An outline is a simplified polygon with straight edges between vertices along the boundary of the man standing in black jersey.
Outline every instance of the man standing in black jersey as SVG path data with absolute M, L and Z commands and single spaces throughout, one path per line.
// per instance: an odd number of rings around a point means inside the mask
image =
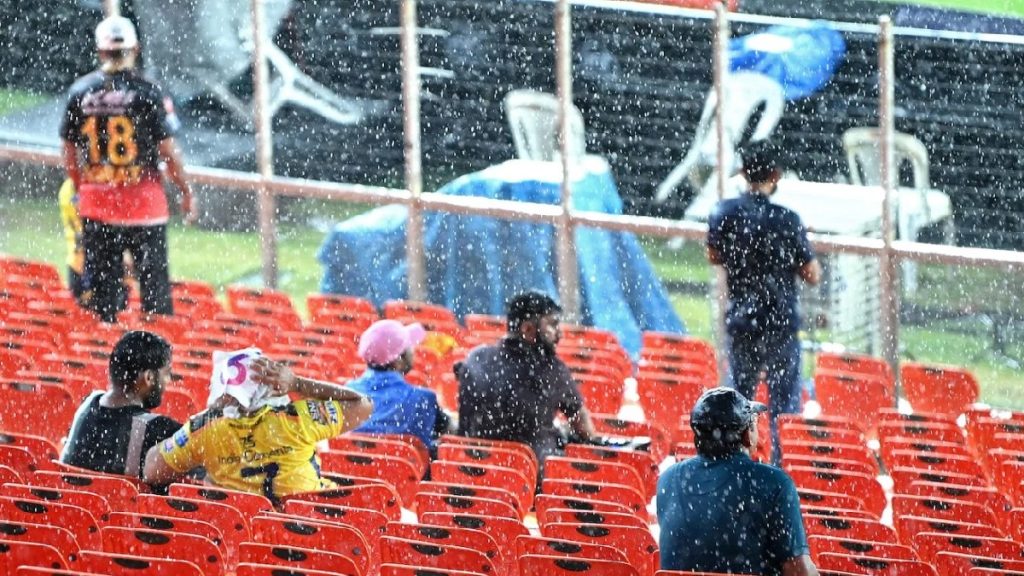
M 173 314 L 167 258 L 166 225 L 169 213 L 159 166 L 164 163 L 168 176 L 181 191 L 181 207 L 187 223 L 193 221 L 196 213 L 191 189 L 184 178 L 182 164 L 173 136 L 179 124 L 170 98 L 134 69 L 139 47 L 135 26 L 126 18 L 111 15 L 97 26 L 95 36 L 101 68 L 77 80 L 71 87 L 60 130 L 63 146 L 64 166 L 77 191 L 79 211 L 83 224 L 82 241 L 84 250 L 83 303 L 107 322 L 114 322 L 123 305 L 124 251 L 131 252 L 139 282 L 143 310 L 148 313 Z

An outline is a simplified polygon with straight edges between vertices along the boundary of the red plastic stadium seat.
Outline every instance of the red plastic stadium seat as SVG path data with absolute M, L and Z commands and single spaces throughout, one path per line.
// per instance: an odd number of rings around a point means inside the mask
M 572 523 L 629 526 L 643 529 L 649 527 L 648 523 L 634 514 L 627 512 L 600 512 L 576 510 L 561 508 L 550 508 L 545 513 L 545 519 L 541 526 L 554 523 Z
M 939 472 L 926 469 L 899 467 L 889 468 L 889 474 L 893 481 L 893 487 L 894 493 L 901 494 L 907 493 L 914 482 L 929 482 L 965 486 L 973 486 L 984 487 L 988 485 L 986 478 L 973 474 L 963 474 L 948 472 Z
M 438 445 L 437 460 L 461 463 L 473 465 L 486 465 L 503 467 L 518 471 L 528 479 L 537 477 L 537 466 L 535 458 L 521 450 L 489 446 L 483 446 L 463 444 L 457 444 L 449 442 L 442 442 Z
M 4 416 L 2 424 L 4 431 L 28 435 L 37 434 L 55 443 L 59 443 L 68 429 L 78 404 L 71 396 L 67 390 L 60 386 L 21 382 L 12 380 L 0 380 L 0 406 L 3 410 Z M 41 407 L 46 407 L 47 426 L 40 426 L 39 412 Z
M 257 576 L 277 576 L 283 573 L 287 575 L 293 574 L 363 576 L 353 561 L 344 555 L 322 550 L 307 549 L 277 544 L 264 544 L 245 542 L 240 545 L 238 552 L 240 561 L 236 576 L 250 575 Z M 268 571 L 261 566 L 274 566 L 274 570 Z
M 292 500 L 369 509 L 381 512 L 390 520 L 399 520 L 401 515 L 401 501 L 396 491 L 392 486 L 382 483 L 369 483 L 358 485 L 353 485 L 313 492 L 293 494 L 284 498 L 285 505 Z
M 20 484 L 6 484 L 0 487 L 0 495 L 13 498 L 69 505 L 81 508 L 87 511 L 99 522 L 105 523 L 111 511 L 109 504 L 106 499 L 95 493 L 76 490 Z
M 648 498 L 654 498 L 659 471 L 657 463 L 649 453 L 645 451 L 607 448 L 583 444 L 568 444 L 565 453 L 567 457 L 593 460 L 597 461 L 618 463 L 627 465 L 640 477 Z
M 385 515 L 374 510 L 302 501 L 298 500 L 292 500 L 285 503 L 284 512 L 288 514 L 316 521 L 336 522 L 356 528 L 363 536 L 372 550 L 375 550 L 389 520 Z
M 788 423 L 779 427 L 780 442 L 785 453 L 785 447 L 792 443 L 799 443 L 820 445 L 825 444 L 845 447 L 850 446 L 858 448 L 864 445 L 865 441 L 864 436 L 860 431 L 842 428 L 817 426 L 799 423 Z
M 164 531 L 142 530 L 118 527 L 103 527 L 102 532 L 103 548 L 105 552 L 137 557 L 170 558 L 186 561 L 198 567 L 208 576 L 215 576 L 224 573 L 225 567 L 220 551 L 212 541 L 197 535 Z
M 553 556 L 527 555 L 520 557 L 518 563 L 520 576 L 569 576 L 573 574 L 583 574 L 591 576 L 639 576 L 637 570 L 626 563 L 613 561 Z
M 848 494 L 826 491 L 808 489 L 798 487 L 797 492 L 802 506 L 809 506 L 821 508 L 844 509 L 868 511 L 862 499 Z
M 202 571 L 196 566 L 183 560 L 160 558 L 142 558 L 134 556 L 105 553 L 89 550 L 82 550 L 78 566 L 80 569 L 110 576 L 203 576 Z
M 639 493 L 646 494 L 647 488 L 637 473 L 632 467 L 622 464 L 557 456 L 550 456 L 545 462 L 544 478 L 597 483 L 614 483 L 624 485 L 634 489 Z
M 465 514 L 437 513 L 427 513 L 419 517 L 419 522 L 423 524 L 446 527 L 465 528 L 481 531 L 491 536 L 497 544 L 504 549 L 509 548 L 508 558 L 511 558 L 511 545 L 520 536 L 529 536 L 529 531 L 521 521 L 504 518 Z
M 612 546 L 625 554 L 630 565 L 636 568 L 639 574 L 649 574 L 655 570 L 659 564 L 659 551 L 657 543 L 649 529 L 611 525 L 564 523 L 555 523 L 542 526 L 541 533 L 545 537 Z
M 810 536 L 808 542 L 812 553 L 816 558 L 818 554 L 827 553 L 856 556 L 865 556 L 903 560 L 918 560 L 918 556 L 912 547 L 905 545 L 821 536 Z
M 368 544 L 362 534 L 354 527 L 333 522 L 308 520 L 282 514 L 264 513 L 251 519 L 253 541 L 271 545 L 281 545 L 318 550 L 336 553 L 351 559 L 362 574 L 366 573 L 370 566 L 371 561 Z
M 818 352 L 815 371 L 828 371 L 872 376 L 892 386 L 894 382 L 894 376 L 891 367 L 884 359 L 866 355 L 847 353 Z
M 648 372 L 637 374 L 637 391 L 639 395 L 639 402 L 644 411 L 645 419 L 667 430 L 677 430 L 684 415 L 688 415 L 695 402 L 706 389 L 703 376 L 671 375 L 656 375 Z
M 899 495 L 893 495 L 892 500 L 892 506 L 894 519 L 904 515 L 934 518 L 940 520 L 950 520 L 998 527 L 999 525 L 992 511 L 980 505 L 962 501 L 936 498 Z
M 64 504 L 56 504 L 19 498 L 0 497 L 0 517 L 8 521 L 60 526 L 64 527 L 71 531 L 82 548 L 98 548 L 100 544 L 99 529 L 95 519 L 87 510 L 78 507 Z
M 818 556 L 816 564 L 823 570 L 836 570 L 854 574 L 858 573 L 875 574 L 890 576 L 937 576 L 935 569 L 929 564 L 915 560 L 910 560 L 864 556 L 859 556 L 829 553 L 823 553 Z
M 145 515 L 166 516 L 206 522 L 218 528 L 223 536 L 227 552 L 225 562 L 230 566 L 235 564 L 236 560 L 235 554 L 238 544 L 249 539 L 249 526 L 245 519 L 237 509 L 225 504 L 192 499 L 168 497 L 150 494 L 141 494 L 138 499 L 140 513 Z
M 857 460 L 851 460 L 829 457 L 794 454 L 788 450 L 783 453 L 782 462 L 783 469 L 788 471 L 791 467 L 808 468 L 813 468 L 824 471 L 850 472 L 868 476 L 874 476 L 878 474 L 877 465 Z
M 916 363 L 905 363 L 900 366 L 902 389 L 908 400 L 915 410 L 945 414 L 960 415 L 979 399 L 980 389 L 977 379 L 966 369 L 962 367 L 931 365 Z
M 914 545 L 919 555 L 927 561 L 934 561 L 939 552 L 949 552 L 974 555 L 982 557 L 999 558 L 1014 560 L 1024 559 L 1024 548 L 1019 544 L 1009 539 L 974 536 L 952 535 L 935 532 L 920 532 L 914 536 Z
M 895 406 L 895 399 L 890 385 L 871 376 L 818 372 L 814 377 L 816 398 L 821 405 L 824 414 L 844 416 L 863 423 L 869 429 L 877 422 L 878 412 L 881 408 Z
M 521 471 L 499 466 L 481 465 L 437 460 L 431 463 L 431 479 L 441 482 L 469 484 L 501 488 L 512 491 L 519 501 L 521 510 L 528 510 L 532 508 L 536 481 L 535 477 L 528 477 Z
M 442 305 L 406 300 L 390 300 L 385 302 L 382 308 L 382 317 L 406 321 L 411 319 L 417 322 L 434 321 L 444 321 L 457 323 L 457 319 L 452 311 Z
M 501 488 L 486 486 L 476 486 L 468 484 L 460 484 L 429 481 L 419 482 L 417 494 L 426 492 L 448 496 L 482 498 L 502 502 L 512 507 L 516 512 L 518 517 L 522 519 L 524 515 L 518 499 L 509 491 Z
M 952 536 L 1001 538 L 1005 535 L 996 527 L 988 525 L 947 520 L 943 520 L 921 516 L 903 515 L 894 518 L 895 527 L 901 541 L 904 545 L 913 546 L 916 534 L 924 532 L 933 532 L 945 534 Z
M 139 514 L 128 512 L 112 512 L 107 523 L 106 527 L 117 527 L 140 530 L 165 531 L 169 532 L 189 534 L 202 537 L 216 545 L 221 552 L 222 557 L 226 556 L 227 549 L 221 531 L 211 524 L 196 520 Z
M 16 472 L 23 478 L 28 478 L 37 470 L 41 468 L 44 464 L 40 459 L 28 449 L 22 447 L 10 445 L 0 445 L 0 464 L 9 468 Z
M 475 572 L 470 572 L 462 570 L 431 568 L 425 571 L 421 566 L 416 566 L 393 564 L 382 564 L 380 567 L 380 576 L 424 576 L 424 572 L 438 576 L 488 576 Z
M 542 493 L 551 495 L 589 500 L 599 500 L 624 505 L 633 513 L 646 517 L 646 501 L 643 495 L 633 488 L 618 484 L 581 482 L 567 480 L 545 479 L 542 484 Z
M 495 569 L 493 564 L 483 552 L 454 546 L 446 546 L 385 536 L 381 540 L 381 561 L 385 564 L 392 564 L 420 566 L 427 569 L 438 568 L 444 570 L 461 570 L 485 574 L 495 574 Z
M 874 476 L 852 472 L 847 472 L 835 470 L 823 470 L 809 467 L 791 466 L 786 469 L 798 487 L 829 492 L 837 492 L 847 494 L 855 494 L 862 499 L 868 510 L 880 517 L 886 506 L 886 497 L 882 487 Z
M 79 550 L 79 546 L 74 536 L 68 529 L 56 526 L 18 522 L 4 521 L 0 520 L 0 540 L 41 544 L 52 547 L 60 553 L 64 561 L 69 563 L 76 557 Z
M 964 554 L 952 552 L 939 552 L 935 559 L 934 564 L 941 576 L 968 576 L 974 568 L 985 568 L 997 570 L 1004 574 L 1024 571 L 1024 560 L 1015 560 L 983 557 L 973 554 Z
M 618 562 L 627 562 L 625 555 L 620 551 L 610 546 L 535 536 L 521 536 L 516 539 L 516 556 L 520 557 L 528 554 L 544 556 L 559 556 L 584 559 L 603 560 Z
M 490 499 L 447 495 L 421 491 L 415 495 L 415 508 L 417 513 L 438 512 L 465 513 L 502 517 L 519 520 L 520 516 L 514 507 L 504 502 Z
M 806 514 L 804 520 L 807 536 L 826 536 L 854 540 L 862 540 L 895 544 L 900 543 L 895 532 L 891 527 L 882 524 L 876 520 L 870 520 Z
M 420 478 L 425 475 L 429 461 L 429 454 L 421 454 L 417 446 L 410 441 L 402 438 L 398 435 L 383 435 L 375 436 L 347 434 L 328 440 L 329 449 L 340 451 L 356 453 L 364 453 L 395 457 L 404 459 L 414 466 Z
M 631 438 L 642 437 L 651 438 L 651 453 L 655 460 L 659 462 L 669 455 L 670 439 L 664 430 L 658 426 L 647 422 L 638 422 L 619 418 L 615 415 L 601 414 L 592 414 L 591 417 L 596 433 L 607 436 Z
M 67 565 L 65 558 L 58 550 L 46 544 L 31 542 L 8 540 L 0 540 L 0 574 L 13 574 L 18 566 L 30 566 L 57 569 L 66 569 Z
M 460 547 L 482 552 L 500 573 L 511 574 L 508 570 L 512 567 L 514 560 L 511 548 L 506 549 L 507 543 L 500 545 L 489 535 L 484 532 L 465 528 L 441 527 L 433 525 L 400 523 L 392 522 L 387 525 L 384 535 L 388 537 L 454 547 Z M 503 549 L 507 550 L 508 554 L 503 553 Z
M 939 474 L 951 473 L 984 477 L 984 471 L 975 457 L 904 450 L 895 450 L 890 453 L 890 466 L 895 467 L 920 469 Z
M 245 517 L 252 517 L 264 511 L 273 511 L 273 505 L 267 498 L 262 495 L 210 486 L 176 483 L 168 486 L 168 493 L 169 497 L 206 501 L 228 505 L 237 510 Z
M 633 510 L 622 504 L 601 500 L 560 496 L 548 494 L 538 494 L 535 501 L 536 517 L 540 525 L 547 523 L 547 511 L 554 509 L 565 509 L 588 512 L 637 514 Z M 638 518 L 645 519 L 639 515 Z
M 895 437 L 916 440 L 946 442 L 964 444 L 965 440 L 963 432 L 954 424 L 931 422 L 883 421 L 877 426 L 877 435 L 883 445 L 887 439 Z
M 402 458 L 358 452 L 350 452 L 330 450 L 320 452 L 321 467 L 324 472 L 334 472 L 346 475 L 380 479 L 395 487 L 405 506 L 411 506 L 416 490 L 416 484 L 420 479 L 419 473 L 413 464 Z

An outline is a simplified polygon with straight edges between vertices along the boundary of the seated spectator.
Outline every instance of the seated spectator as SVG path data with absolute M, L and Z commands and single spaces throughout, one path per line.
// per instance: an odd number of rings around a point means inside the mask
M 817 576 L 818 572 L 810 557 L 796 488 L 791 478 L 779 468 L 754 462 L 750 456 L 756 449 L 758 437 L 757 418 L 768 409 L 764 404 L 750 401 L 734 389 L 719 387 L 704 392 L 692 409 L 690 422 L 698 455 L 669 467 L 659 478 L 656 502 L 660 531 L 661 569 L 698 572 L 798 576 Z
M 556 346 L 560 338 L 559 324 L 561 309 L 553 299 L 541 292 L 528 292 L 512 297 L 507 306 L 507 335 L 496 345 L 476 347 L 465 361 L 454 366 L 459 385 L 459 421 L 460 433 L 467 436 L 522 442 L 531 445 L 541 464 L 547 456 L 562 453 L 565 436 L 554 424 L 555 412 L 560 412 L 568 419 L 575 441 L 590 442 L 596 439 L 590 417 L 570 371 L 563 361 L 556 356 Z
M 170 438 L 149 450 L 145 461 L 144 478 L 148 483 L 161 484 L 172 482 L 198 466 L 206 467 L 206 481 L 221 487 L 262 494 L 275 503 L 282 496 L 334 487 L 333 483 L 321 476 L 316 444 L 354 428 L 367 419 L 373 410 L 373 401 L 355 391 L 333 384 L 295 376 L 287 366 L 264 357 L 258 349 L 251 348 L 228 353 L 216 352 L 207 411 L 193 418 Z M 305 398 L 291 402 L 289 393 Z
M 143 458 L 149 448 L 173 434 L 182 425 L 171 418 L 149 412 L 160 405 L 164 389 L 170 379 L 172 349 L 170 344 L 158 335 L 143 331 L 130 331 L 122 336 L 112 351 L 109 361 L 109 387 L 106 392 L 94 391 L 83 402 L 75 414 L 60 460 L 66 464 L 95 471 L 137 477 L 141 476 Z
M 412 434 L 421 439 L 431 452 L 432 456 L 436 454 L 436 441 L 439 436 L 454 431 L 450 417 L 439 405 L 434 391 L 409 384 L 404 377 L 413 367 L 414 349 L 425 337 L 425 331 L 419 323 L 404 326 L 396 320 L 380 320 L 371 325 L 361 336 L 358 349 L 360 357 L 366 362 L 368 369 L 361 377 L 349 383 L 348 387 L 369 397 L 374 402 L 374 412 L 355 432 L 377 434 Z

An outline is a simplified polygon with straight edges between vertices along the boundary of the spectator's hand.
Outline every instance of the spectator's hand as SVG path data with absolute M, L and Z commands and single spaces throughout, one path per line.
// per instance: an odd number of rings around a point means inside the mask
M 181 209 L 183 216 L 183 222 L 187 225 L 192 225 L 198 220 L 198 208 L 196 200 L 190 191 L 187 190 L 182 192 L 181 201 Z
M 254 360 L 250 367 L 253 373 L 252 379 L 256 382 L 269 387 L 275 395 L 283 395 L 294 390 L 296 385 L 296 378 L 294 374 L 286 364 L 274 361 L 265 357 L 261 357 Z

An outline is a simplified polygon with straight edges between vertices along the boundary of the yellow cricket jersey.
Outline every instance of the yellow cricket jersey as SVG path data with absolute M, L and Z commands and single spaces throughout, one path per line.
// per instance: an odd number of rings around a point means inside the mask
M 208 411 L 194 418 L 161 444 L 160 452 L 166 463 L 174 470 L 183 473 L 199 466 L 205 466 L 208 480 L 220 487 L 262 494 L 273 501 L 290 494 L 336 487 L 333 483 L 321 477 L 319 460 L 315 451 L 315 443 L 338 435 L 342 432 L 343 418 L 340 404 L 335 401 L 300 400 L 278 408 L 266 407 L 249 416 L 238 418 L 223 417 L 219 412 Z
M 80 240 L 83 227 L 78 211 L 76 190 L 71 179 L 66 179 L 59 190 L 58 199 L 61 220 L 67 245 L 67 265 L 78 274 L 82 273 L 84 262 L 84 252 Z

